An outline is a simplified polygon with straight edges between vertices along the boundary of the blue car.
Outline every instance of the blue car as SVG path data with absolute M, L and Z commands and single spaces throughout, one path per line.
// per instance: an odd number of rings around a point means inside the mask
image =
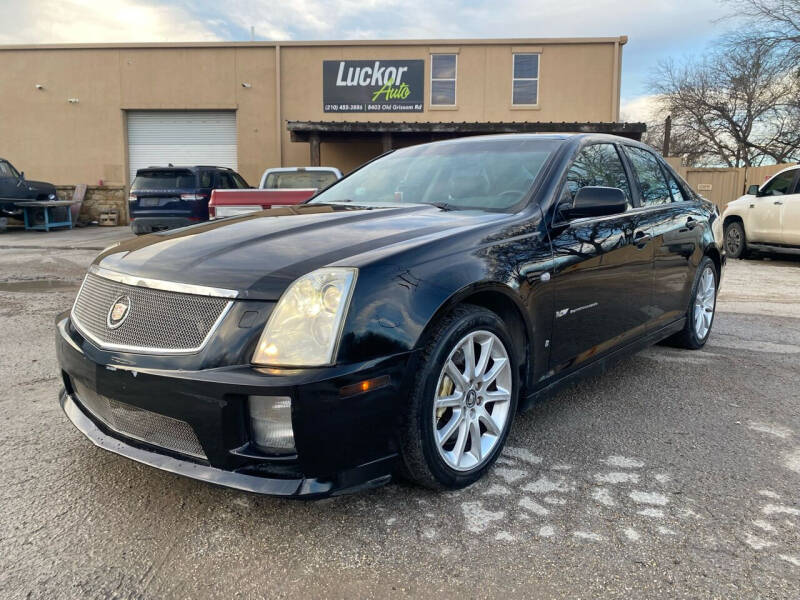
M 129 210 L 132 231 L 137 235 L 181 227 L 209 219 L 208 204 L 212 189 L 241 189 L 250 187 L 240 175 L 231 169 L 223 167 L 205 166 L 175 167 L 170 165 L 166 167 L 150 167 L 137 170 L 136 176 L 131 186 L 129 198 Z

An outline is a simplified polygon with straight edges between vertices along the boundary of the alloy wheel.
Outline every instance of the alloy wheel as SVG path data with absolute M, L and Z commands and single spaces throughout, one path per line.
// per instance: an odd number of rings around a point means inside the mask
M 509 423 L 512 392 L 512 368 L 508 352 L 500 339 L 490 331 L 480 330 L 469 333 L 457 343 L 445 362 L 438 379 L 433 406 L 433 424 L 434 442 L 439 454 L 449 467 L 458 471 L 468 471 L 479 467 L 488 461 Z
M 715 282 L 715 275 L 711 266 L 706 266 L 701 276 L 696 292 L 694 306 L 694 322 L 695 332 L 699 340 L 704 340 L 710 329 L 713 318 L 715 306 L 716 287 Z
M 726 235 L 726 249 L 731 255 L 738 256 L 739 251 L 743 242 L 741 233 L 738 227 L 733 226 L 728 228 Z

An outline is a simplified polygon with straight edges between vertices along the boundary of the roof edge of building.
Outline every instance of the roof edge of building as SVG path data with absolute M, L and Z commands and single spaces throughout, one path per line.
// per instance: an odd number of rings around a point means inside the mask
M 615 37 L 567 37 L 535 38 L 456 38 L 414 39 L 360 40 L 321 40 L 251 41 L 182 42 L 97 43 L 29 44 L 10 44 L 0 45 L 0 51 L 25 50 L 65 50 L 88 49 L 169 49 L 192 48 L 249 48 L 272 47 L 357 46 L 396 46 L 400 45 L 415 46 L 444 45 L 541 45 L 618 43 L 622 45 L 628 42 L 628 36 L 622 35 Z

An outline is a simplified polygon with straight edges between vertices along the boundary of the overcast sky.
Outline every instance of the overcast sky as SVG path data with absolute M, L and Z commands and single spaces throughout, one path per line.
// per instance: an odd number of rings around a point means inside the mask
M 252 25 L 258 40 L 362 39 L 488 37 L 630 36 L 623 53 L 622 96 L 623 118 L 634 121 L 644 117 L 647 109 L 646 82 L 650 71 L 660 58 L 697 54 L 732 23 L 718 21 L 732 9 L 721 0 L 564 0 L 546 2 L 530 0 L 487 1 L 421 0 L 171 0 L 165 3 L 152 0 L 0 0 L 0 44 L 24 43 L 230 41 L 249 40 Z

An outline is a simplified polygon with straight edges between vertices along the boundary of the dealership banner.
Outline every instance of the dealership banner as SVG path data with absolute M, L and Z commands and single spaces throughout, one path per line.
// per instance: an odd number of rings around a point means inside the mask
M 323 64 L 323 104 L 324 112 L 422 112 L 424 91 L 424 60 L 325 60 Z

